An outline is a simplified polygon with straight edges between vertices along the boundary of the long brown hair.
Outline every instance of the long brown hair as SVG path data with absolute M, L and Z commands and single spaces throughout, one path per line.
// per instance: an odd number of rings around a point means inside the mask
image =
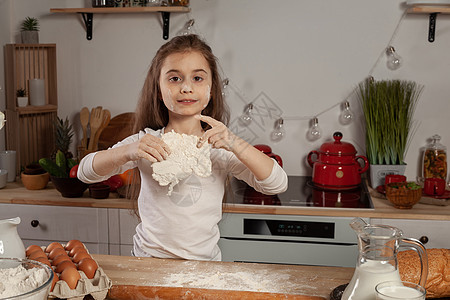
M 208 105 L 202 112 L 203 115 L 207 115 L 228 125 L 229 119 L 229 110 L 224 100 L 222 92 L 222 82 L 218 70 L 217 59 L 213 54 L 211 48 L 201 39 L 196 35 L 185 35 L 175 37 L 160 47 L 153 59 L 144 83 L 136 110 L 136 117 L 134 127 L 134 132 L 138 132 L 146 128 L 150 128 L 154 130 L 160 129 L 167 125 L 169 120 L 168 111 L 161 99 L 162 98 L 159 84 L 161 69 L 166 58 L 170 55 L 176 53 L 182 53 L 191 51 L 195 51 L 201 53 L 207 61 L 211 70 L 212 76 L 211 98 Z M 203 122 L 202 126 L 207 127 Z
M 211 48 L 200 38 L 196 35 L 184 35 L 175 37 L 160 47 L 152 61 L 143 86 L 135 113 L 136 116 L 133 131 L 136 133 L 147 128 L 155 130 L 161 129 L 167 125 L 169 120 L 168 111 L 163 102 L 159 84 L 161 69 L 166 58 L 172 54 L 193 51 L 200 52 L 208 62 L 212 75 L 211 98 L 207 106 L 202 112 L 203 115 L 207 115 L 228 125 L 230 116 L 228 107 L 224 100 L 222 92 L 222 81 L 219 73 L 217 59 L 212 52 Z M 134 169 L 133 183 L 127 193 L 127 197 L 131 198 L 134 202 L 133 206 L 136 214 L 138 215 L 137 199 L 139 195 L 140 183 L 139 173 L 137 169 Z M 208 128 L 207 123 L 201 123 L 204 129 Z

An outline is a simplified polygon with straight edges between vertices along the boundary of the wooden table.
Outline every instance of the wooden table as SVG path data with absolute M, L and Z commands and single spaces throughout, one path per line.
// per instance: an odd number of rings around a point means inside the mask
M 195 261 L 104 255 L 93 255 L 97 262 L 111 280 L 113 285 L 108 294 L 108 299 L 206 299 L 296 299 L 307 300 L 328 299 L 331 292 L 335 287 L 349 282 L 353 274 L 354 268 L 267 264 Z

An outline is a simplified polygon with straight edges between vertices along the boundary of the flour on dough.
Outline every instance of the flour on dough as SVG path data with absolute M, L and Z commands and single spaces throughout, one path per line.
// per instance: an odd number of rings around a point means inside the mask
M 168 195 L 170 196 L 175 185 L 192 174 L 202 177 L 207 177 L 211 175 L 212 169 L 212 165 L 210 155 L 211 146 L 206 142 L 200 149 L 197 145 L 199 138 L 196 136 L 176 133 L 172 131 L 162 135 L 162 140 L 169 146 L 171 153 L 167 159 L 159 162 L 153 163 L 153 172 L 152 177 L 162 186 L 169 186 Z

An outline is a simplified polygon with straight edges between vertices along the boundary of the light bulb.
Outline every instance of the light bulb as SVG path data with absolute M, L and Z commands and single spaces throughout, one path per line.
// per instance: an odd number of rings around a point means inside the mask
M 253 105 L 254 104 L 250 103 L 246 106 L 246 108 L 243 115 L 239 118 L 240 123 L 244 126 L 249 126 L 253 119 L 252 117 L 252 113 Z
M 271 140 L 275 142 L 278 142 L 282 140 L 285 135 L 285 130 L 283 124 L 284 122 L 282 118 L 279 118 L 275 123 L 275 127 L 271 134 Z
M 353 113 L 350 108 L 349 102 L 345 100 L 344 104 L 344 108 L 340 115 L 339 119 L 341 123 L 341 124 L 346 125 L 350 124 L 352 122 L 354 114 Z
M 308 139 L 312 141 L 319 139 L 321 136 L 321 130 L 318 124 L 318 119 L 316 116 L 313 120 L 312 118 L 312 125 L 308 132 Z
M 194 19 L 190 19 L 185 25 L 184 28 L 179 31 L 177 35 L 179 36 L 188 35 L 192 34 L 192 28 L 195 22 L 195 20 Z
M 402 59 L 395 51 L 394 47 L 390 46 L 386 49 L 387 59 L 387 67 L 391 70 L 396 70 L 400 67 L 402 63 Z
M 222 83 L 223 87 L 222 85 L 222 96 L 224 97 L 228 95 L 227 86 L 228 88 L 229 83 L 229 79 L 227 78 L 223 80 Z

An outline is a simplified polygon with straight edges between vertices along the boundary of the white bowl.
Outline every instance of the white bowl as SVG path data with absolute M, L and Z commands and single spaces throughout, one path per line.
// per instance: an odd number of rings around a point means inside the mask
M 10 299 L 11 300 L 47 300 L 52 285 L 53 277 L 53 273 L 52 269 L 48 266 L 40 262 L 26 259 L 12 258 L 0 258 L 0 282 L 5 283 L 4 275 L 5 276 L 6 269 L 17 268 L 21 266 L 27 270 L 44 270 L 42 278 L 42 282 L 35 287 L 25 292 L 19 293 L 15 295 L 8 295 L 4 298 L 0 293 L 0 300 Z M 9 277 L 18 278 L 17 274 Z
M 6 186 L 7 180 L 8 171 L 4 169 L 1 169 L 0 172 L 0 188 L 2 188 Z

